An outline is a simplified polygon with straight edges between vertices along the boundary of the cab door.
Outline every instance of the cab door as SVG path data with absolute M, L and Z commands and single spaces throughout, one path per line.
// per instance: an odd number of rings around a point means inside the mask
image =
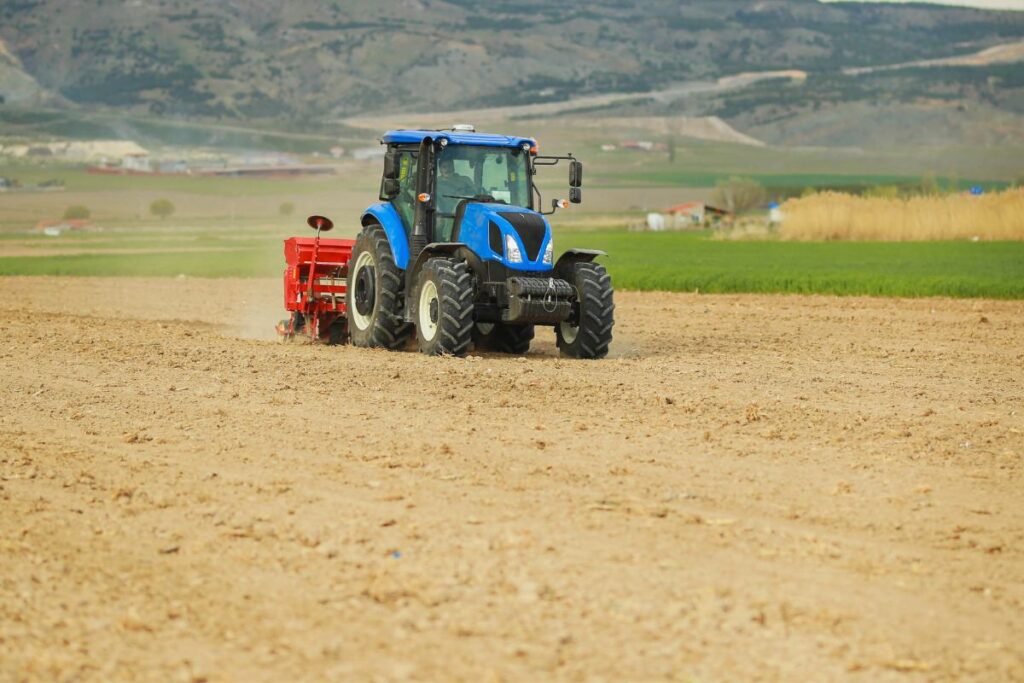
M 415 206 L 417 163 L 418 151 L 410 147 L 398 147 L 399 157 L 398 161 L 399 169 L 398 181 L 399 185 L 399 193 L 390 199 L 401 219 L 407 236 L 411 234 Z

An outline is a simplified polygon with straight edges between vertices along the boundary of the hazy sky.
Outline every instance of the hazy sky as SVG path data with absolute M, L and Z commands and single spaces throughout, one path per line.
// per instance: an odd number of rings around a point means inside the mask
M 926 0 L 937 4 L 956 5 L 997 9 L 1024 10 L 1024 0 Z M 911 0 L 855 0 L 865 2 L 881 2 L 885 1 L 900 2 L 907 2 Z M 833 2 L 841 0 L 823 0 L 827 2 Z

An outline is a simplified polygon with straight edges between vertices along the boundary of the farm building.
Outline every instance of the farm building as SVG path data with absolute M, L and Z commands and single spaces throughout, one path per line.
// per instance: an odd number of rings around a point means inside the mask
M 59 219 L 55 220 L 42 220 L 37 223 L 36 230 L 40 231 L 47 236 L 58 236 L 62 233 L 68 231 L 78 232 L 87 230 L 91 224 L 89 220 L 83 219 Z
M 666 227 L 677 229 L 710 225 L 715 224 L 730 215 L 728 211 L 706 204 L 700 201 L 691 201 L 682 203 L 666 208 L 662 212 L 666 217 Z
M 164 174 L 186 174 L 189 172 L 188 163 L 184 160 L 177 159 L 173 160 L 165 160 L 157 162 L 156 167 L 157 173 Z
M 147 153 L 133 153 L 125 155 L 122 159 L 122 168 L 126 171 L 140 173 L 148 173 L 152 172 L 151 162 Z
M 680 223 L 694 225 L 702 225 L 705 219 L 706 209 L 704 202 L 694 201 L 677 204 L 662 211 L 680 228 Z

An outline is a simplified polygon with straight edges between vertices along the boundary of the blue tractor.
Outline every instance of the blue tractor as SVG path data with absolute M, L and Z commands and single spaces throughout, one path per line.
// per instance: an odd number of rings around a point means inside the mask
M 558 348 L 565 357 L 599 359 L 608 353 L 614 321 L 613 287 L 605 268 L 593 261 L 604 252 L 573 249 L 555 259 L 551 227 L 546 217 L 558 209 L 581 201 L 582 164 L 571 156 L 540 156 L 533 138 L 477 133 L 471 125 L 442 130 L 393 130 L 382 136 L 386 148 L 379 200 L 362 214 L 362 227 L 348 263 L 347 298 L 348 333 L 353 345 L 394 349 L 404 346 L 414 333 L 422 353 L 464 355 L 473 345 L 511 354 L 527 353 L 537 325 L 555 327 Z M 565 161 L 569 166 L 569 200 L 553 200 L 548 211 L 543 211 L 541 194 L 533 180 L 538 168 Z

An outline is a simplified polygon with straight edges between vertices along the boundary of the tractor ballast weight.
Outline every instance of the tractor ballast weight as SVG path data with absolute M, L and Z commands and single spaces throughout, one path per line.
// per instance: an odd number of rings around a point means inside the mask
M 334 341 L 349 339 L 356 345 L 402 348 L 414 332 L 423 353 L 461 355 L 474 345 L 510 353 L 525 353 L 537 326 L 553 326 L 562 355 L 597 359 L 607 354 L 613 327 L 613 292 L 609 275 L 593 260 L 604 253 L 594 250 L 568 250 L 555 261 L 552 230 L 547 216 L 582 199 L 582 164 L 571 155 L 540 156 L 535 139 L 478 133 L 467 125 L 445 130 L 399 130 L 387 132 L 380 141 L 387 146 L 378 202 L 361 215 L 362 230 L 356 240 L 320 240 L 293 238 L 286 243 L 286 307 L 294 313 L 281 332 L 287 337 L 304 329 L 315 339 Z M 539 167 L 569 164 L 569 200 L 553 199 L 547 212 L 534 179 Z M 326 218 L 310 217 L 311 227 Z M 344 276 L 344 288 L 335 283 Z

